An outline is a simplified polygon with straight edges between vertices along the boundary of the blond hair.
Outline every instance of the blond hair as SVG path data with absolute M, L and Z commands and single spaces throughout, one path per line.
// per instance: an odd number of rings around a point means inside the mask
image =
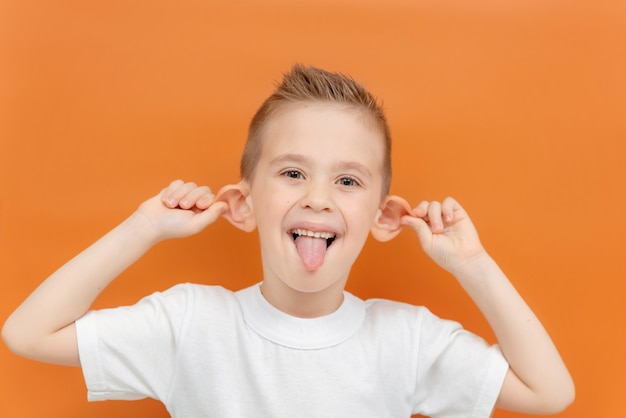
M 382 108 L 373 95 L 366 90 L 364 86 L 345 74 L 329 72 L 315 67 L 306 67 L 296 63 L 288 73 L 284 74 L 283 79 L 271 96 L 266 99 L 253 117 L 249 127 L 248 136 L 240 162 L 240 174 L 242 179 L 251 182 L 262 148 L 262 137 L 263 129 L 269 119 L 275 115 L 283 106 L 294 103 L 311 102 L 325 102 L 346 105 L 365 112 L 383 133 L 384 139 L 383 172 L 383 195 L 388 193 L 391 180 L 391 140 L 388 124 Z

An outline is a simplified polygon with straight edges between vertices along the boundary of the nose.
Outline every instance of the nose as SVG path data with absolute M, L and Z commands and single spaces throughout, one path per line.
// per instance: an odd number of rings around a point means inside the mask
M 322 182 L 309 182 L 306 189 L 306 192 L 301 201 L 301 206 L 304 208 L 309 208 L 316 212 L 328 211 L 332 211 L 334 206 L 332 195 L 332 188 L 328 185 L 322 184 Z

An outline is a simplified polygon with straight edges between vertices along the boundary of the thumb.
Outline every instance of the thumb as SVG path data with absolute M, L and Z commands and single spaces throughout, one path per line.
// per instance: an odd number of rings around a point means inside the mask
M 222 215 L 228 210 L 228 205 L 224 202 L 219 202 L 215 201 L 217 202 L 212 203 L 209 207 L 201 212 L 195 214 L 192 220 L 193 228 L 198 232 L 202 230 L 213 223 Z
M 429 247 L 432 240 L 433 235 L 431 230 L 427 223 L 423 219 L 408 215 L 406 215 L 401 218 L 401 224 L 410 227 L 417 235 L 422 247 L 426 248 Z

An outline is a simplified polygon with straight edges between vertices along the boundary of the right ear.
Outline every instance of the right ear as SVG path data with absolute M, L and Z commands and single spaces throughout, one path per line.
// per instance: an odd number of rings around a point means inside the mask
M 253 211 L 248 199 L 250 192 L 249 187 L 246 181 L 243 180 L 238 183 L 233 185 L 227 185 L 221 188 L 216 195 L 215 202 L 225 202 L 227 206 L 227 210 L 222 215 L 232 224 L 236 227 L 246 232 L 252 232 L 256 227 L 256 223 Z

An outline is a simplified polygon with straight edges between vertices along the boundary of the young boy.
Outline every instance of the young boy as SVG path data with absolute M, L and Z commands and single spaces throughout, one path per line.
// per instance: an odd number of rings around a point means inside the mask
M 164 403 L 172 417 L 407 417 L 417 413 L 434 417 L 489 417 L 494 406 L 529 413 L 556 413 L 573 402 L 574 388 L 569 374 L 546 331 L 481 244 L 468 215 L 456 201 L 423 202 L 413 209 L 401 197 L 388 195 L 391 174 L 389 129 L 381 108 L 363 87 L 344 75 L 296 65 L 254 116 L 241 162 L 241 181 L 213 194 L 209 188 L 177 180 L 143 204 L 131 216 L 44 281 L 9 318 L 3 327 L 3 339 L 14 352 L 40 361 L 83 367 L 90 400 L 156 398 Z M 146 297 L 134 306 L 87 312 L 94 299 L 117 276 L 159 241 L 196 234 L 222 216 L 244 231 L 259 230 L 264 280 L 259 284 L 233 293 L 221 287 L 186 284 Z M 439 319 L 424 308 L 383 300 L 363 301 L 344 291 L 349 272 L 370 233 L 379 241 L 391 240 L 406 225 L 416 232 L 423 250 L 440 266 L 452 273 L 485 315 L 500 344 L 492 347 L 454 322 Z

